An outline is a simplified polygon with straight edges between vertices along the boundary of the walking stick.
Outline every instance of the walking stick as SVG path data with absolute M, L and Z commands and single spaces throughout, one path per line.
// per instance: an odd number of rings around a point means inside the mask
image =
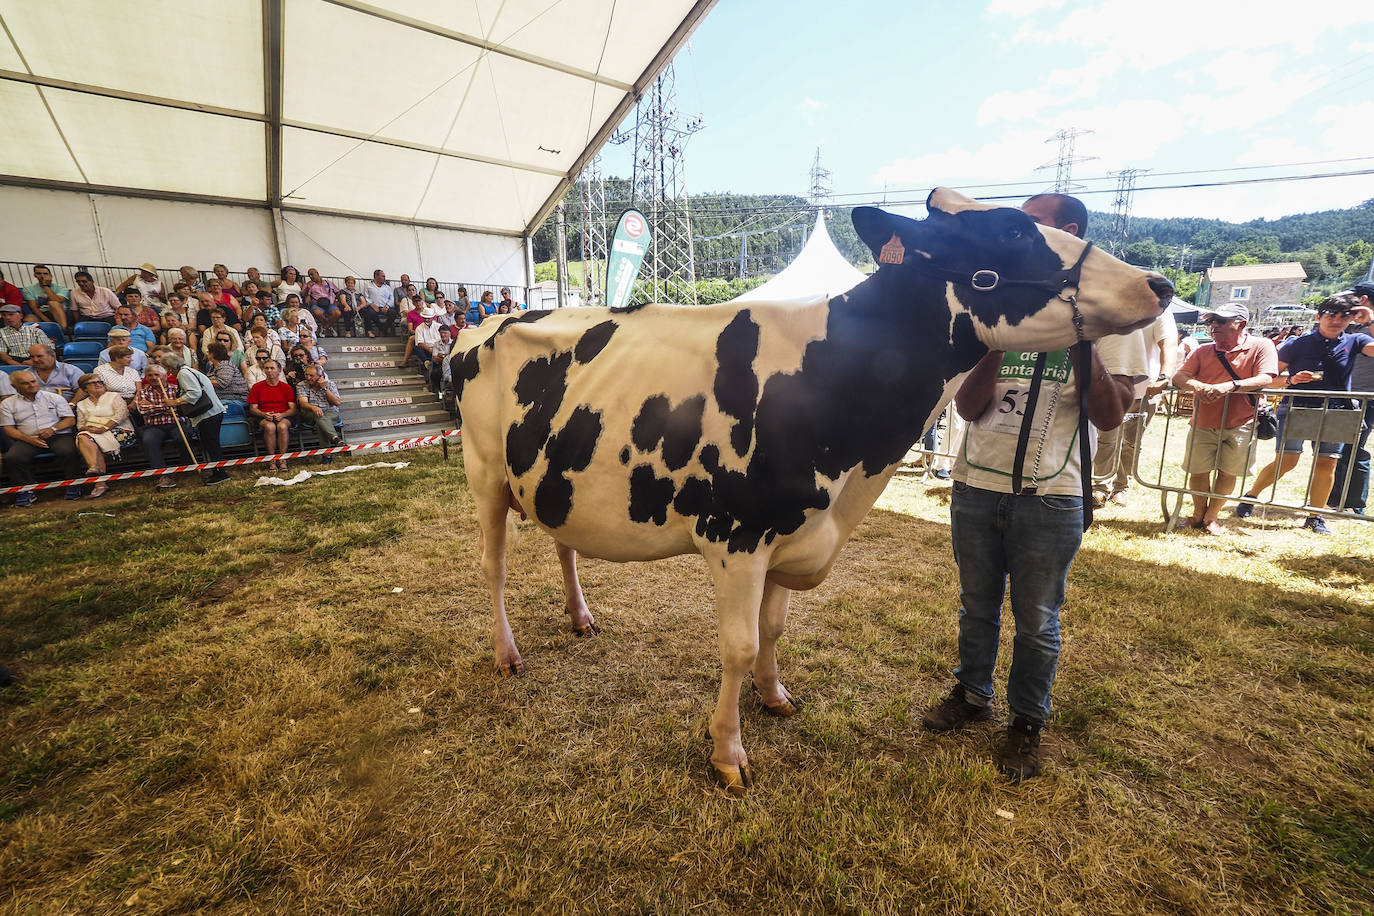
M 199 462 L 190 445 L 189 440 L 181 423 L 181 417 L 173 407 L 174 424 L 178 430 L 187 451 L 192 464 Z M 164 404 L 170 399 L 168 391 L 163 376 L 158 376 L 159 385 L 164 396 Z

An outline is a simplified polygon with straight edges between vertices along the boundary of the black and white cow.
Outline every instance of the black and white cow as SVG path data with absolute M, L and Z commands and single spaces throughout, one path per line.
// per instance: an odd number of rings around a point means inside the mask
M 738 698 L 747 671 L 768 711 L 789 716 L 797 709 L 779 677 L 774 648 L 787 618 L 790 589 L 810 589 L 824 580 L 844 543 L 875 502 L 899 463 L 987 348 L 1045 351 L 1142 326 L 1155 319 L 1173 292 L 1163 278 L 1124 264 L 1066 233 L 1037 226 L 1021 211 L 979 204 L 944 188 L 929 197 L 929 217 L 920 222 L 872 208 L 856 208 L 853 224 L 880 262 L 878 272 L 843 296 L 813 301 L 531 312 L 461 332 L 451 360 L 463 421 L 463 454 L 482 536 L 482 567 L 494 604 L 494 666 L 504 675 L 524 670 L 504 609 L 506 517 L 511 508 L 534 519 L 556 541 L 573 628 L 580 636 L 598 632 L 577 579 L 576 553 L 617 561 L 650 560 L 691 552 L 702 553 L 714 578 L 723 664 L 722 686 L 711 724 L 714 769 L 727 790 L 743 794 L 752 780 L 740 733 Z

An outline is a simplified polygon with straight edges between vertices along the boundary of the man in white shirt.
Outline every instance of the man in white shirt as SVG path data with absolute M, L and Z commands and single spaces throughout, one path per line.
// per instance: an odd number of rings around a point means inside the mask
M 0 427 L 11 440 L 11 446 L 5 457 L 14 485 L 36 484 L 33 466 L 34 459 L 42 452 L 51 451 L 61 462 L 64 476 L 69 479 L 81 476 L 81 457 L 75 441 L 75 416 L 69 403 L 59 395 L 41 389 L 39 380 L 32 371 L 19 371 L 10 376 L 17 395 L 0 401 Z M 16 495 L 15 506 L 22 508 L 32 505 L 37 499 L 34 491 L 25 491 Z M 67 487 L 66 500 L 80 499 L 81 493 L 80 484 Z
M 378 268 L 374 272 L 372 282 L 365 287 L 364 296 L 366 303 L 363 309 L 364 326 L 368 337 L 375 337 L 377 330 L 390 325 L 394 321 L 396 313 L 395 296 L 393 289 L 387 282 L 385 272 Z
M 436 310 L 427 306 L 422 311 L 421 316 L 423 321 L 415 330 L 415 348 L 419 355 L 422 370 L 426 375 L 431 387 L 436 387 L 442 375 L 442 367 L 436 364 L 436 356 L 440 351 L 442 325 L 438 323 Z
M 77 272 L 74 276 L 76 287 L 71 293 L 71 302 L 75 306 L 79 320 L 112 322 L 116 311 L 121 305 L 114 291 L 107 288 L 96 285 L 91 274 L 85 270 Z

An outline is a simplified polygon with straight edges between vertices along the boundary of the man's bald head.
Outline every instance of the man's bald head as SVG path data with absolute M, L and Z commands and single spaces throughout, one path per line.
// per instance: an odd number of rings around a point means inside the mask
M 1039 224 L 1053 227 L 1069 233 L 1081 238 L 1085 235 L 1088 222 L 1087 209 L 1081 201 L 1072 196 L 1058 193 L 1048 193 L 1032 196 L 1020 208 Z

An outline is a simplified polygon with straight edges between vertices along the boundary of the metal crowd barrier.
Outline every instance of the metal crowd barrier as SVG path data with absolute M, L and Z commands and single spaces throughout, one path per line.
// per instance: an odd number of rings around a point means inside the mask
M 1332 518 L 1371 521 L 1373 517 L 1344 508 L 1306 505 L 1306 498 L 1316 473 L 1316 443 L 1337 443 L 1350 454 L 1343 471 L 1338 467 L 1329 500 L 1347 492 L 1355 473 L 1369 425 L 1374 424 L 1374 392 L 1345 392 L 1322 390 L 1267 389 L 1253 393 L 1258 398 L 1266 398 L 1286 417 L 1279 438 L 1256 441 L 1252 425 L 1250 436 L 1256 447 L 1253 465 L 1238 479 L 1235 491 L 1227 496 L 1228 506 L 1245 501 L 1260 510 L 1277 509 Z M 1157 430 L 1162 421 L 1162 435 L 1142 436 L 1131 476 L 1141 486 L 1159 491 L 1166 525 L 1172 530 L 1182 513 L 1185 497 L 1222 495 L 1212 490 L 1193 490 L 1187 483 L 1182 461 L 1187 449 L 1170 451 L 1181 435 L 1186 444 L 1193 407 L 1192 392 L 1172 388 L 1165 390 L 1163 408 L 1157 412 L 1152 429 Z M 1258 473 L 1271 461 L 1280 461 L 1282 440 L 1303 440 L 1304 447 L 1294 471 L 1307 467 L 1297 499 L 1280 491 L 1292 489 L 1296 480 L 1291 472 L 1276 479 L 1255 498 L 1244 497 Z M 1156 465 L 1153 480 L 1141 473 L 1147 445 L 1156 443 L 1149 456 Z M 1293 399 L 1320 400 L 1318 406 L 1292 406 Z M 1223 403 L 1222 424 L 1225 428 L 1231 400 L 1228 396 Z

